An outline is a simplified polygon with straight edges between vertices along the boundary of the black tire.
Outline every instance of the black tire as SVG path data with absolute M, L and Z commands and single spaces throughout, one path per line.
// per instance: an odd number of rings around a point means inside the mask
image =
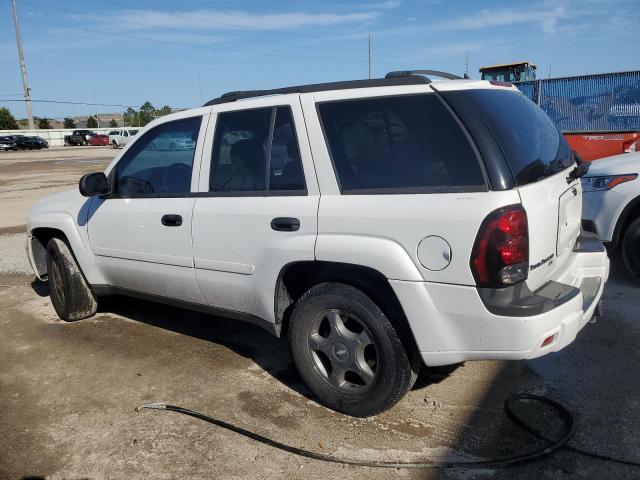
M 49 280 L 51 301 L 57 314 L 62 320 L 73 321 L 93 316 L 97 310 L 97 299 L 84 277 L 66 242 L 58 238 L 52 238 L 49 242 L 47 248 L 47 269 Z
M 116 141 L 114 140 L 113 139 L 112 144 L 113 149 L 117 149 L 118 146 Z
M 629 226 L 623 236 L 621 249 L 625 266 L 631 275 L 636 281 L 640 282 L 640 217 L 634 220 Z
M 322 283 L 312 287 L 298 300 L 291 314 L 289 338 L 293 359 L 299 373 L 309 387 L 323 404 L 334 410 L 357 417 L 366 417 L 380 413 L 390 408 L 402 398 L 415 382 L 420 365 L 419 352 L 407 352 L 403 346 L 399 332 L 376 304 L 361 291 L 349 285 L 338 283 Z M 340 324 L 331 331 L 332 324 Z

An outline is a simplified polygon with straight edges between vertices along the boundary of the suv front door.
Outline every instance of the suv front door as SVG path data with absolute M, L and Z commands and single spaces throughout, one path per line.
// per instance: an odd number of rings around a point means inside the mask
M 183 118 L 159 124 L 140 136 L 108 172 L 112 193 L 104 199 L 94 198 L 89 216 L 89 239 L 98 266 L 110 285 L 134 291 L 198 303 L 203 303 L 195 277 L 191 241 L 191 219 L 195 199 L 192 193 L 197 182 L 197 173 L 208 116 L 203 112 L 198 116 L 192 111 Z M 155 138 L 168 133 L 177 133 L 194 139 L 193 149 L 158 151 L 152 147 Z
M 274 106 L 272 99 L 253 102 L 251 109 L 238 110 L 235 104 L 219 105 L 212 113 L 212 124 L 215 116 L 215 135 L 209 135 L 203 156 L 199 196 L 194 207 L 193 236 L 194 260 L 197 278 L 206 301 L 212 306 L 226 310 L 241 312 L 272 321 L 274 316 L 274 290 L 280 270 L 291 261 L 314 260 L 314 246 L 317 234 L 317 214 L 319 193 L 311 156 L 306 137 L 300 104 L 297 96 L 282 96 Z

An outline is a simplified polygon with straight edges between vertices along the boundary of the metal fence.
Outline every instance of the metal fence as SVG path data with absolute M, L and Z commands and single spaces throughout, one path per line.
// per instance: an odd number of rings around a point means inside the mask
M 517 87 L 548 114 L 559 130 L 571 132 L 592 131 L 617 131 L 640 130 L 640 71 L 600 74 L 584 76 L 547 79 L 516 83 Z

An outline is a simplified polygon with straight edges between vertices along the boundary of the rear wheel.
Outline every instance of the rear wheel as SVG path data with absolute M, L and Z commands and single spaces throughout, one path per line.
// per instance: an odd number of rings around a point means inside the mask
M 113 149 L 117 149 L 118 146 L 116 141 L 114 140 L 113 139 L 112 144 Z
M 364 417 L 374 415 L 389 409 L 403 397 L 415 381 L 420 364 L 417 352 L 406 352 L 398 332 L 377 305 L 361 291 L 348 285 L 337 283 L 323 283 L 310 288 L 298 301 L 291 315 L 290 332 L 290 341 L 293 358 L 299 373 L 321 402 L 330 408 L 353 416 Z
M 625 233 L 622 242 L 622 255 L 626 268 L 636 281 L 640 281 L 640 216 L 630 224 Z
M 52 303 L 56 312 L 61 319 L 68 321 L 73 321 L 93 316 L 97 310 L 97 298 L 87 283 L 81 271 L 66 242 L 59 238 L 52 238 L 49 242 L 47 248 L 47 269 L 50 287 L 50 294 Z

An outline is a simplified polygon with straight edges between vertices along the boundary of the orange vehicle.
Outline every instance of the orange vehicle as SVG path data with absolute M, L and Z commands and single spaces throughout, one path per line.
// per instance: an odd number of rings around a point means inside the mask
M 577 152 L 584 161 L 591 161 L 610 156 L 629 152 L 640 151 L 640 132 L 565 132 L 563 134 L 571 149 Z

